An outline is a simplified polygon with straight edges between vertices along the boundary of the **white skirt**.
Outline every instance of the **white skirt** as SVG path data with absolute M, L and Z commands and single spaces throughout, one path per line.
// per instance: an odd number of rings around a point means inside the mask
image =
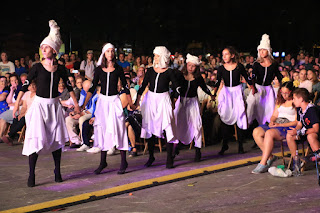
M 263 86 L 256 84 L 257 92 L 254 96 L 250 93 L 247 99 L 247 109 L 248 123 L 250 124 L 256 119 L 260 126 L 261 125 L 262 125 L 266 123 L 266 122 L 270 122 L 270 119 L 273 113 L 273 111 L 275 107 L 275 98 L 276 96 L 272 86 Z
M 143 100 L 141 104 L 142 124 L 141 133 L 141 138 L 149 138 L 153 135 L 159 138 L 164 138 L 163 132 L 166 131 L 166 136 L 167 142 L 173 143 L 175 128 L 175 124 L 173 114 L 172 103 L 168 92 L 160 93 L 156 93 L 148 91 L 145 95 Z
M 96 105 L 94 127 L 94 147 L 99 147 L 102 151 L 106 151 L 111 150 L 115 145 L 118 150 L 128 150 L 129 147 L 128 142 L 127 132 L 125 124 L 125 118 L 122 106 L 121 101 L 118 95 L 111 96 L 107 96 L 100 94 L 99 95 Z
M 233 87 L 229 87 L 223 86 L 219 94 L 218 99 L 218 112 L 222 121 L 223 122 L 228 125 L 233 125 L 236 123 L 239 128 L 242 129 L 246 129 L 248 128 L 247 119 L 244 100 L 243 97 L 242 89 L 242 85 L 240 83 L 240 85 Z
M 65 144 L 69 139 L 64 117 L 63 114 L 63 109 L 60 103 L 58 98 L 48 99 L 50 98 L 43 98 L 35 96 L 34 100 L 31 106 L 25 116 L 26 124 L 26 131 L 24 144 L 22 154 L 28 156 L 34 153 L 43 154 L 47 154 L 57 150 L 61 148 L 64 149 Z
M 201 148 L 202 142 L 202 122 L 200 112 L 200 107 L 198 97 L 194 97 L 190 98 L 186 97 L 179 97 L 175 104 L 175 108 L 174 113 L 176 128 L 176 138 L 181 142 L 186 145 L 190 144 L 193 139 L 195 143 L 195 147 Z

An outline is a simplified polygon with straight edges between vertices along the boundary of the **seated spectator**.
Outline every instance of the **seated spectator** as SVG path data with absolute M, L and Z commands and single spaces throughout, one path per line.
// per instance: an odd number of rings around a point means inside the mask
M 283 140 L 286 136 L 287 131 L 294 127 L 297 123 L 296 118 L 296 110 L 293 104 L 293 91 L 294 89 L 292 80 L 283 84 L 277 97 L 276 101 L 276 105 L 272 116 L 269 124 L 261 125 L 253 130 L 253 137 L 256 143 L 262 151 L 262 158 L 260 162 L 257 166 L 252 172 L 253 174 L 263 173 L 268 171 L 268 169 L 277 158 L 277 157 L 272 155 L 272 151 L 274 146 L 274 142 L 275 140 L 279 141 Z
M 312 82 L 312 93 L 319 92 L 320 92 L 320 83 L 315 72 L 311 70 L 308 70 L 307 75 L 308 80 Z
M 10 90 L 8 95 L 6 99 L 7 104 L 8 102 L 9 109 L 1 114 L 0 115 L 0 136 L 1 138 L 4 134 L 6 129 L 7 129 L 8 125 L 13 123 L 13 118 L 12 113 L 15 103 L 17 97 L 19 92 L 20 92 L 22 86 L 19 83 L 18 76 L 14 74 L 11 74 L 10 81 Z M 19 103 L 20 106 L 23 103 Z
M 9 107 L 6 101 L 7 95 L 9 94 L 9 90 L 11 90 L 7 87 L 6 83 L 7 85 L 6 81 L 6 77 L 2 76 L 0 76 L 0 114 L 4 113 L 3 112 L 8 110 L 9 108 Z
M 82 137 L 83 143 L 81 147 L 76 150 L 79 151 L 86 151 L 90 153 L 98 153 L 101 151 L 98 147 L 94 147 L 90 148 L 90 139 L 92 135 L 93 129 L 93 125 L 95 118 L 95 113 L 94 115 L 95 109 L 95 105 L 97 101 L 98 97 L 100 93 L 101 87 L 99 86 L 97 86 L 95 98 L 94 96 L 91 101 L 93 106 L 92 107 L 92 117 L 88 120 L 84 121 L 82 127 Z
M 295 128 L 291 128 L 288 132 L 286 137 L 288 146 L 290 150 L 294 163 L 293 168 L 294 168 L 293 175 L 299 175 L 301 166 L 300 167 L 299 157 L 297 153 L 297 147 L 296 140 L 299 139 L 303 141 L 307 140 L 313 152 L 319 151 L 320 145 L 318 137 L 319 131 L 319 123 L 320 123 L 318 110 L 313 104 L 309 103 L 309 92 L 303 88 L 298 88 L 293 93 L 293 100 L 294 104 L 297 108 L 297 118 L 298 122 Z
M 133 65 L 133 72 L 135 72 L 135 74 L 138 70 L 140 66 L 141 68 L 142 63 L 141 62 L 141 57 L 137 56 L 139 57 L 136 57 L 136 58 Z
M 1 52 L 0 70 L 1 75 L 3 76 L 7 73 L 9 73 L 10 74 L 15 72 L 15 68 L 14 63 L 13 63 L 10 61 L 8 61 L 8 56 L 6 52 Z
M 11 74 L 9 73 L 5 73 L 5 75 L 3 75 L 7 78 L 6 79 L 7 86 L 10 86 L 10 78 Z
M 73 67 L 74 69 L 74 65 L 72 61 L 70 61 L 70 59 L 69 55 L 65 53 L 63 57 L 65 61 L 65 67 L 70 71 Z
M 25 73 L 24 73 L 20 75 L 20 80 L 22 86 L 25 82 L 25 80 L 26 80 L 28 75 Z
M 87 53 L 87 59 L 82 61 L 80 66 L 80 70 L 84 70 L 85 72 L 85 78 L 92 81 L 94 76 L 94 70 L 97 66 L 94 60 L 93 50 L 88 50 Z
M 272 86 L 275 93 L 275 97 L 277 97 L 278 92 L 280 88 L 280 83 L 276 75 L 272 83 Z
M 302 69 L 299 73 L 299 79 L 300 83 L 299 84 L 299 88 L 303 88 L 307 89 L 310 94 L 312 91 L 312 82 L 307 79 L 307 71 L 304 69 Z
M 83 83 L 83 78 L 84 77 L 80 76 L 76 78 L 76 83 L 75 81 L 76 84 L 76 86 L 81 92 Z
M 24 95 L 22 99 L 22 107 L 20 111 L 20 113 L 17 117 L 13 119 L 13 122 L 8 133 L 8 135 L 2 137 L 2 141 L 3 141 L 9 145 L 13 145 L 13 140 L 17 132 L 21 131 L 21 130 L 25 124 L 25 116 L 33 101 L 36 94 L 36 84 L 34 81 L 29 85 L 28 90 L 30 91 L 27 91 Z
M 15 62 L 15 73 L 19 76 L 23 73 L 27 73 L 27 72 L 26 68 L 21 66 L 20 64 L 20 60 L 18 59 L 16 59 Z
M 138 70 L 137 72 L 137 76 L 134 80 L 135 85 L 134 88 L 134 89 L 138 91 L 143 81 L 145 74 L 145 70 L 144 65 L 141 65 Z
M 32 62 L 31 67 L 35 65 L 36 63 L 40 63 L 41 61 L 40 62 L 40 57 L 39 53 L 35 53 L 34 57 L 35 61 Z
M 84 121 L 89 120 L 92 116 L 93 107 L 92 100 L 93 99 L 95 94 L 94 93 L 92 97 L 87 106 L 86 105 L 87 110 L 82 112 L 79 114 L 74 115 L 73 112 L 70 112 L 68 117 L 66 119 L 66 124 L 70 141 L 70 148 L 79 148 L 82 142 L 80 137 L 79 136 L 76 132 L 76 126 L 79 126 L 80 132 L 80 136 L 82 133 L 82 126 Z M 92 82 L 88 80 L 86 80 L 83 84 L 83 88 L 80 95 L 79 106 L 81 107 L 83 104 L 85 100 L 88 91 L 89 91 Z
M 20 60 L 20 66 L 25 68 L 26 72 L 27 74 L 29 70 L 29 66 L 26 62 L 26 59 L 23 57 L 21 57 Z
M 121 66 L 122 67 L 124 72 L 130 72 L 130 63 L 124 60 L 125 56 L 124 53 L 120 53 L 119 56 L 119 61 L 118 59 L 117 64 Z
M 295 87 L 299 87 L 300 82 L 299 79 L 299 72 L 298 71 L 294 71 L 293 75 L 292 79 L 293 77 L 293 82 Z
M 146 68 L 150 68 L 153 67 L 153 58 L 149 56 L 147 61 L 148 63 L 146 67 Z

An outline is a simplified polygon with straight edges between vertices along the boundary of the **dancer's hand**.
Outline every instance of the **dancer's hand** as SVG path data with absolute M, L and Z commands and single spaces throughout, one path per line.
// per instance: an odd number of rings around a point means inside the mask
M 137 106 L 135 104 L 131 104 L 130 107 L 133 111 L 136 110 Z
M 95 117 L 93 117 L 89 120 L 89 124 L 92 125 L 94 123 Z
M 78 106 L 80 105 L 76 105 L 74 108 L 74 112 L 75 114 L 79 114 L 81 111 L 80 107 Z
M 252 96 L 253 95 L 258 92 L 257 91 L 257 90 L 254 85 L 251 85 Z

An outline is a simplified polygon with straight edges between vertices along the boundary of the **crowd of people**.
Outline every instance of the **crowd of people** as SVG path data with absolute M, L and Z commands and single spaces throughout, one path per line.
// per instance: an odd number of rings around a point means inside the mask
M 229 148 L 228 143 L 231 139 L 230 131 L 236 131 L 238 142 L 238 153 L 244 153 L 243 141 L 252 135 L 256 144 L 262 151 L 262 160 L 252 172 L 256 174 L 266 172 L 277 158 L 272 153 L 274 141 L 286 139 L 292 156 L 297 159 L 297 151 L 296 138 L 304 138 L 309 142 L 313 152 L 317 152 L 320 148 L 318 136 L 320 122 L 317 109 L 320 104 L 319 57 L 306 54 L 302 51 L 297 55 L 288 54 L 283 58 L 273 58 L 269 35 L 263 35 L 259 46 L 257 56 L 240 54 L 232 47 L 226 47 L 222 53 L 196 56 L 177 52 L 171 54 L 165 46 L 155 47 L 153 54 L 139 56 L 128 53 L 120 52 L 116 57 L 115 48 L 110 42 L 104 45 L 100 56 L 97 61 L 92 50 L 87 51 L 86 58 L 82 60 L 74 53 L 64 54 L 56 59 L 61 43 L 58 24 L 50 20 L 50 35 L 43 40 L 40 46 L 43 56 L 41 60 L 37 52 L 32 60 L 28 57 L 18 59 L 11 63 L 6 52 L 1 53 L 0 71 L 0 141 L 12 146 L 17 133 L 26 126 L 23 154 L 29 156 L 30 175 L 28 181 L 28 186 L 35 186 L 35 166 L 39 154 L 52 153 L 55 164 L 55 182 L 62 182 L 60 170 L 61 153 L 65 146 L 65 142 L 69 142 L 70 148 L 80 152 L 101 153 L 100 165 L 94 172 L 99 175 L 107 165 L 107 155 L 111 155 L 120 149 L 121 161 L 119 174 L 124 174 L 128 166 L 126 150 L 130 150 L 129 157 L 138 157 L 137 143 L 145 138 L 150 157 L 144 166 L 149 167 L 155 161 L 154 150 L 158 138 L 165 141 L 167 153 L 166 168 L 174 168 L 174 158 L 179 152 L 179 143 L 188 145 L 194 141 L 195 147 L 195 162 L 201 161 L 201 149 L 203 139 L 208 144 L 222 141 L 222 147 L 219 154 L 223 155 Z M 300 169 L 296 160 L 295 171 Z

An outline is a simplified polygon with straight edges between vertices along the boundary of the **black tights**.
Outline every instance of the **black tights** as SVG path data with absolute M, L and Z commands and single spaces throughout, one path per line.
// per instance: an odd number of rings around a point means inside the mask
M 107 160 L 106 162 L 107 155 L 107 151 L 101 151 L 100 159 L 100 163 L 98 168 L 94 171 L 96 174 L 100 174 L 102 170 L 106 167 L 107 167 Z M 119 173 L 123 174 L 128 165 L 127 161 L 126 160 L 126 151 L 124 150 L 120 150 L 121 159 L 121 163 L 119 172 L 117 173 L 121 172 Z
M 157 140 L 156 136 L 152 135 L 152 137 L 148 139 L 146 139 L 148 144 L 149 158 L 148 163 L 147 161 L 146 166 L 150 166 L 154 160 L 154 154 L 155 144 Z M 173 168 L 173 143 L 169 143 L 166 141 L 167 158 L 166 167 L 169 168 Z M 166 139 L 165 131 L 164 134 L 164 135 Z
M 36 163 L 38 158 L 38 154 L 36 153 L 32 153 L 34 154 L 29 155 L 29 171 L 28 186 L 31 187 L 35 186 L 35 171 Z M 52 155 L 54 160 L 55 170 L 54 168 L 55 177 L 55 181 L 58 182 L 62 182 L 60 167 L 61 165 L 61 154 L 62 150 L 61 149 L 55 150 L 57 151 L 52 152 Z
M 232 134 L 229 133 L 233 132 L 234 125 L 228 125 L 222 122 L 221 125 L 222 138 L 223 138 L 222 146 L 222 150 L 227 150 L 228 148 L 228 143 L 231 138 L 232 138 Z M 236 125 L 237 130 L 238 142 L 239 150 L 238 148 L 239 153 L 243 153 L 243 143 L 245 134 L 245 130 L 241 129 L 237 126 Z

